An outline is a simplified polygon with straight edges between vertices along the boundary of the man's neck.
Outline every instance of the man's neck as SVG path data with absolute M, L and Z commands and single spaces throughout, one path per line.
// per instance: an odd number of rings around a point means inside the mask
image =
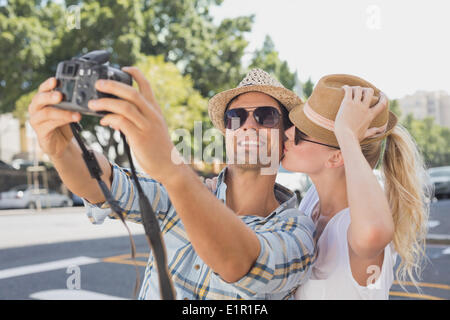
M 276 175 L 261 175 L 261 169 L 246 169 L 230 165 L 227 169 L 225 177 L 225 182 L 227 186 L 226 198 L 227 206 L 231 208 L 237 215 L 255 215 L 264 217 L 268 215 L 276 209 L 280 205 L 275 196 L 274 187 Z

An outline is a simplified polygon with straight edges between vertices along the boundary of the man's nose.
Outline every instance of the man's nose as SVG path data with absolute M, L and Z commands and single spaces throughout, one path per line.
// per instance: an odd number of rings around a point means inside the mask
M 290 129 L 285 130 L 285 136 L 290 140 L 294 140 L 295 132 L 295 127 L 294 125 L 289 128 Z
M 256 122 L 254 118 L 253 111 L 249 111 L 247 118 L 243 124 L 242 124 L 241 128 L 242 130 L 253 129 L 258 129 L 259 127 L 258 123 Z

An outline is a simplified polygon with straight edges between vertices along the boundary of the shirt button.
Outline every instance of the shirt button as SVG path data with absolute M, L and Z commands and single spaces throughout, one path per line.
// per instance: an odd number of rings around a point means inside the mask
M 196 270 L 199 270 L 200 268 L 200 266 L 198 264 L 194 266 L 195 271 Z

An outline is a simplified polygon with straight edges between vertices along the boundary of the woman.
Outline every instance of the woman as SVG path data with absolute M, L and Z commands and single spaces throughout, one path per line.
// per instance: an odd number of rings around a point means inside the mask
M 328 75 L 319 81 L 308 101 L 292 110 L 289 115 L 294 126 L 286 131 L 285 155 L 281 165 L 287 170 L 307 173 L 314 183 L 302 200 L 299 209 L 312 218 L 316 225 L 318 256 L 310 279 L 298 289 L 295 295 L 296 299 L 388 299 L 394 276 L 393 272 L 397 254 L 401 259 L 396 273 L 397 279 L 403 280 L 408 276 L 416 285 L 414 273 L 420 274 L 421 260 L 424 256 L 424 247 L 428 214 L 428 203 L 424 186 L 425 170 L 415 143 L 406 130 L 398 124 L 396 116 L 388 110 L 388 100 L 377 88 L 360 78 L 348 75 Z M 384 180 L 384 191 L 373 172 L 380 161 Z

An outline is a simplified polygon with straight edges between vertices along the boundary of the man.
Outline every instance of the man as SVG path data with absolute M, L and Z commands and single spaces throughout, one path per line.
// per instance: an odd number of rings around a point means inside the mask
M 209 112 L 214 125 L 227 135 L 227 153 L 235 151 L 230 165 L 219 174 L 215 196 L 208 190 L 189 166 L 179 161 L 162 115 L 148 82 L 138 68 L 124 68 L 138 83 L 140 91 L 118 82 L 106 80 L 95 83 L 97 90 L 116 95 L 123 100 L 106 98 L 90 101 L 89 109 L 111 111 L 100 122 L 124 133 L 137 160 L 146 174 L 138 174 L 139 180 L 157 215 L 167 251 L 168 268 L 174 283 L 177 299 L 288 299 L 298 286 L 309 276 L 315 253 L 313 239 L 314 223 L 295 209 L 296 199 L 292 192 L 275 183 L 276 174 L 261 174 L 260 170 L 268 166 L 267 161 L 245 162 L 254 152 L 263 149 L 270 155 L 281 151 L 284 128 L 280 116 L 287 113 L 283 106 L 289 109 L 302 101 L 262 70 L 252 70 L 237 88 L 220 93 L 210 100 Z M 37 134 L 42 149 L 49 154 L 62 180 L 71 191 L 83 198 L 92 223 L 102 223 L 106 217 L 118 218 L 111 210 L 96 182 L 92 180 L 68 131 L 60 131 L 65 139 L 56 150 L 57 137 L 52 145 L 50 130 L 41 124 L 43 116 L 57 120 L 56 114 L 51 116 L 49 111 L 42 116 L 43 106 L 57 103 L 61 99 L 46 92 L 54 86 L 53 79 L 41 86 L 40 92 L 30 105 L 30 121 Z M 110 163 L 102 154 L 95 153 L 104 173 L 103 179 L 123 209 L 127 220 L 141 222 L 137 191 L 129 170 Z M 139 299 L 159 299 L 158 276 L 150 254 Z M 61 122 L 46 126 L 53 128 L 78 120 L 79 114 L 72 120 L 61 110 L 46 107 L 60 112 Z M 263 140 L 257 139 L 263 129 L 276 135 L 265 134 Z

